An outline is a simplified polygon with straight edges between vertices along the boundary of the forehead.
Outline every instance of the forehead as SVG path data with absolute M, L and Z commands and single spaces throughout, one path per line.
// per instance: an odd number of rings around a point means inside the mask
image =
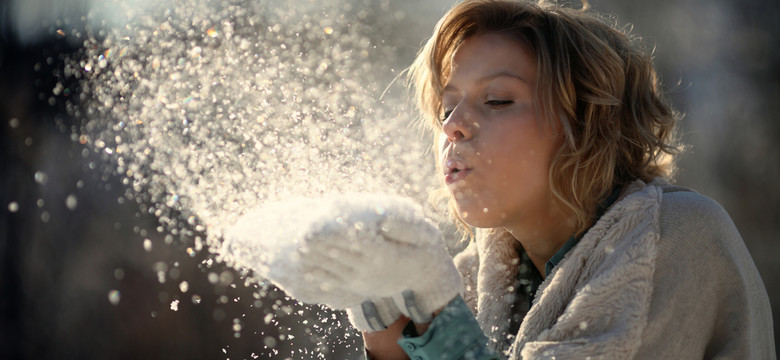
M 522 41 L 504 34 L 496 33 L 488 33 L 468 37 L 452 53 L 449 72 L 445 84 L 473 77 L 480 77 L 488 74 L 502 72 L 517 74 L 529 83 L 534 82 L 536 73 L 536 61 L 529 47 Z

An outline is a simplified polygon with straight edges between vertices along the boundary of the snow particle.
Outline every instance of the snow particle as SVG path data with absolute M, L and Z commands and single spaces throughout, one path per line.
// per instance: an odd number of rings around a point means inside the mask
M 75 210 L 78 204 L 78 200 L 76 196 L 73 194 L 69 194 L 66 199 L 65 203 L 68 209 L 72 211 L 73 210 Z
M 48 176 L 45 172 L 41 171 L 37 171 L 36 173 L 35 171 L 34 178 L 35 182 L 39 184 L 44 185 L 48 182 Z
M 268 336 L 264 338 L 264 345 L 268 348 L 275 348 L 276 344 L 276 339 L 270 336 Z
M 117 306 L 120 301 L 121 295 L 119 291 L 117 290 L 110 290 L 108 293 L 108 299 L 111 304 Z
M 183 281 L 179 284 L 179 288 L 182 293 L 186 293 L 188 291 L 189 287 L 189 285 L 187 281 Z
M 219 281 L 219 275 L 213 272 L 209 272 L 208 277 L 207 275 L 209 283 L 213 285 L 217 284 Z

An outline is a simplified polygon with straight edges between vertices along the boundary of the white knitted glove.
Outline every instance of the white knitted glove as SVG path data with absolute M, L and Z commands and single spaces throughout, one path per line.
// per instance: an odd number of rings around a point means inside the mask
M 441 232 L 423 216 L 422 208 L 405 198 L 363 194 L 322 199 L 297 199 L 264 205 L 243 215 L 237 223 L 226 231 L 222 252 L 229 263 L 253 269 L 257 274 L 270 280 L 297 300 L 308 303 L 323 303 L 335 309 L 347 309 L 354 325 L 361 330 L 380 330 L 392 323 L 402 313 L 418 323 L 430 321 L 433 312 L 444 306 L 462 290 L 461 278 L 444 246 Z

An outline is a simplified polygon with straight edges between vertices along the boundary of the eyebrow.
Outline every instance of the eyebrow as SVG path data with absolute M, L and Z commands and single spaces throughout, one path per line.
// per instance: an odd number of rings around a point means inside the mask
M 506 70 L 498 71 L 497 72 L 491 73 L 476 80 L 476 84 L 482 84 L 490 81 L 497 78 L 502 77 L 508 77 L 513 78 L 526 83 L 530 85 L 530 82 L 521 76 L 515 73 Z M 442 90 L 442 92 L 453 91 L 458 88 L 448 83 Z

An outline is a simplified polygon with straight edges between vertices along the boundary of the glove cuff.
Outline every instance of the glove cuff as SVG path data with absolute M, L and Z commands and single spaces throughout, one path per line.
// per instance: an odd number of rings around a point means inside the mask
M 414 323 L 419 324 L 427 323 L 432 321 L 434 312 L 438 311 L 445 306 L 461 292 L 461 286 L 455 286 L 434 292 L 428 291 L 423 293 L 411 290 L 406 290 L 399 294 L 392 296 L 400 311 L 406 316 L 410 318 Z
M 364 301 L 361 305 L 347 309 L 347 313 L 350 321 L 355 328 L 361 331 L 370 332 L 385 330 L 391 324 L 397 320 L 402 315 L 392 298 L 382 298 L 373 301 L 369 300 Z
M 431 321 L 434 313 L 444 307 L 459 294 L 463 293 L 464 286 L 459 272 L 451 259 L 442 246 L 441 248 L 433 249 L 433 253 L 429 257 L 428 265 L 421 274 L 428 274 L 420 276 L 407 290 L 393 295 L 393 299 L 401 312 L 417 324 L 427 323 Z M 436 260 L 437 256 L 442 260 Z

